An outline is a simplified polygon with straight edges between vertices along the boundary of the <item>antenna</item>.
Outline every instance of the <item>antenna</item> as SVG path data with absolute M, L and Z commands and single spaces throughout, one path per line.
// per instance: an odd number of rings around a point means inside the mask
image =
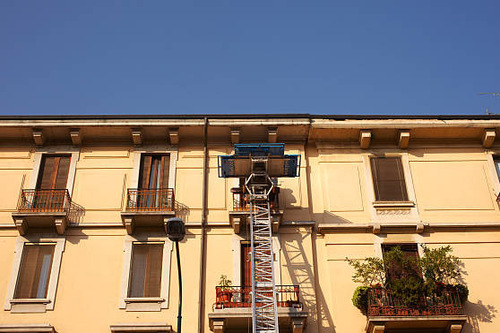
M 480 92 L 482 93 L 478 93 L 478 95 L 492 95 L 494 97 L 500 97 L 500 92 Z M 489 107 L 488 109 L 487 107 L 485 111 L 487 115 L 491 115 L 496 113 L 494 113 L 489 111 Z

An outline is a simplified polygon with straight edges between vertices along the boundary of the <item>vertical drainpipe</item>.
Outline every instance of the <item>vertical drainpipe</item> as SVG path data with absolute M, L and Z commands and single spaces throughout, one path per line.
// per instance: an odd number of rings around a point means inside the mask
M 205 307 L 206 271 L 206 233 L 208 194 L 208 157 L 208 118 L 204 116 L 204 125 L 203 142 L 204 146 L 203 173 L 202 196 L 202 209 L 201 230 L 200 265 L 199 305 L 198 328 L 197 332 L 204 333 L 205 325 L 204 327 Z

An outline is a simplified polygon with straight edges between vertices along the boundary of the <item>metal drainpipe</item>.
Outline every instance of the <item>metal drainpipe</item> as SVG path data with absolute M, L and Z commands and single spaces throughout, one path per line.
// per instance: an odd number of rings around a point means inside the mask
M 206 273 L 206 231 L 208 195 L 208 156 L 208 118 L 204 116 L 204 132 L 203 137 L 204 149 L 203 172 L 203 180 L 202 191 L 203 197 L 202 206 L 201 237 L 200 258 L 201 260 L 200 268 L 199 305 L 198 328 L 197 332 L 204 332 L 205 301 Z

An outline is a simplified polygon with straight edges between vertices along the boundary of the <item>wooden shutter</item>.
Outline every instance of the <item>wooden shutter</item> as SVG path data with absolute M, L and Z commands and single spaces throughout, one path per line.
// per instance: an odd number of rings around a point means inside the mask
M 403 168 L 402 169 L 401 159 L 397 157 L 391 158 L 371 158 L 371 165 L 374 185 L 376 200 L 379 201 L 407 201 L 408 199 L 405 182 Z
M 24 247 L 22 257 L 17 283 L 14 298 L 46 298 L 52 264 L 55 245 L 30 245 L 26 244 Z
M 142 157 L 140 174 L 139 187 L 141 189 L 148 189 L 167 188 L 168 186 L 170 155 L 158 155 L 160 154 L 148 155 L 144 154 Z
M 252 286 L 251 263 L 251 246 L 250 242 L 242 242 L 241 245 L 241 285 L 246 287 L 250 287 Z
M 55 155 L 44 155 L 42 161 L 40 169 L 38 182 L 37 187 L 39 189 L 66 189 L 68 175 L 69 171 L 70 161 L 70 156 L 66 155 L 57 156 Z
M 128 297 L 160 297 L 161 289 L 162 255 L 163 257 L 163 244 L 134 244 L 132 254 L 131 272 Z

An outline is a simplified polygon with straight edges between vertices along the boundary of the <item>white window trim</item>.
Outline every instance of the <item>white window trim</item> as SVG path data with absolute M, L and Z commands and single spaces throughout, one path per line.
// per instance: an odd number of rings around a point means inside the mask
M 170 158 L 169 173 L 168 188 L 175 188 L 176 172 L 176 166 L 177 162 L 178 154 L 177 148 L 172 147 L 163 145 L 164 146 L 155 146 L 141 147 L 135 150 L 133 156 L 133 162 L 134 164 L 132 177 L 131 182 L 131 188 L 139 188 L 139 177 L 141 162 L 141 158 L 143 154 L 169 154 Z
M 3 333 L 3 332 L 8 333 L 16 332 L 23 333 L 54 333 L 55 331 L 53 326 L 49 324 L 0 324 L 0 332 Z
M 127 311 L 156 311 L 168 308 L 169 300 L 170 270 L 171 263 L 172 243 L 166 236 L 157 236 L 144 234 L 140 235 L 127 235 L 125 240 L 124 249 L 124 259 L 122 275 L 122 283 L 119 302 L 119 309 L 127 309 Z M 160 296 L 159 298 L 129 298 L 127 294 L 130 281 L 130 273 L 132 257 L 132 250 L 134 242 L 148 243 L 146 242 L 156 243 L 160 242 L 163 243 L 163 249 Z M 150 304 L 154 305 L 155 303 L 160 305 L 158 310 L 155 310 L 155 306 L 151 307 L 151 310 L 132 310 L 126 306 L 132 303 Z
M 68 146 L 58 146 L 56 147 L 48 147 L 38 148 L 34 154 L 34 165 L 32 175 L 30 179 L 29 189 L 35 189 L 37 184 L 38 179 L 43 155 L 62 154 L 71 154 L 70 164 L 66 186 L 66 188 L 71 196 L 73 191 L 76 169 L 76 165 L 80 155 L 80 150 L 78 147 Z
M 65 248 L 65 237 L 45 237 L 41 235 L 36 236 L 18 236 L 16 244 L 14 262 L 6 298 L 4 309 L 8 311 L 19 312 L 43 312 L 54 309 L 55 298 L 63 252 Z M 54 254 L 48 286 L 47 293 L 47 297 L 44 299 L 39 299 L 35 298 L 31 299 L 15 299 L 14 295 L 21 265 L 21 261 L 25 243 L 54 243 L 55 245 Z M 25 306 L 29 304 L 29 308 Z
M 381 223 L 385 221 L 384 217 L 379 215 L 377 211 L 386 210 L 410 210 L 409 219 L 411 221 L 420 222 L 420 220 L 412 176 L 410 166 L 408 154 L 407 152 L 380 152 L 380 153 L 373 151 L 362 156 L 364 168 L 365 182 L 369 188 L 367 190 L 368 207 L 370 207 L 371 220 L 376 223 Z M 376 158 L 379 157 L 400 157 L 405 179 L 405 184 L 407 193 L 408 201 L 400 201 L 390 202 L 376 201 L 375 189 L 371 167 L 371 158 Z

